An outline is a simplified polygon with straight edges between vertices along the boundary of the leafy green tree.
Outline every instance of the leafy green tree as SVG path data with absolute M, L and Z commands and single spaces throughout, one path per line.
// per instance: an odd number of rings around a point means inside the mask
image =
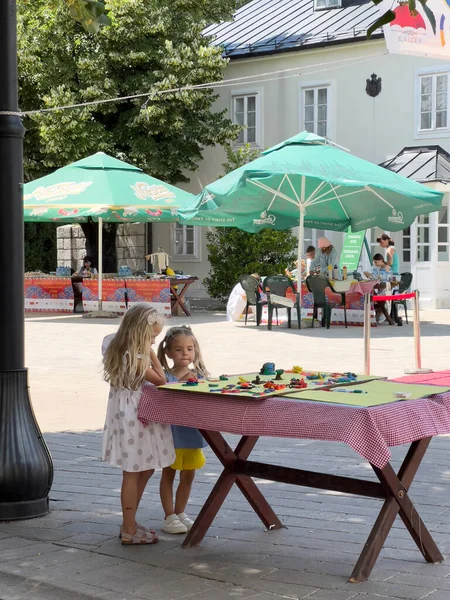
M 109 23 L 93 34 L 88 32 L 73 18 L 81 0 L 66 0 L 68 7 L 51 0 L 18 0 L 19 103 L 23 111 L 44 109 L 138 94 L 151 94 L 142 98 L 73 109 L 34 114 L 23 120 L 27 131 L 24 144 L 24 163 L 26 180 L 34 179 L 99 150 L 140 166 L 147 173 L 171 183 L 188 182 L 187 172 L 195 171 L 206 147 L 224 143 L 236 137 L 238 129 L 227 117 L 225 111 L 212 113 L 211 108 L 217 96 L 211 88 L 156 94 L 164 91 L 222 80 L 227 61 L 222 57 L 221 50 L 210 45 L 210 40 L 200 35 L 208 23 L 230 18 L 235 8 L 235 0 L 109 0 L 105 6 Z M 88 10 L 98 3 L 82 0 L 83 7 Z M 92 228 L 84 227 L 87 236 Z M 83 21 L 82 10 L 77 19 Z
M 272 275 L 284 273 L 285 268 L 295 260 L 298 241 L 290 230 L 280 231 L 265 229 L 255 234 L 249 233 L 236 228 L 218 228 L 206 234 L 208 254 L 208 259 L 211 266 L 209 275 L 205 278 L 204 283 L 209 295 L 225 302 L 241 275 L 255 273 L 262 275 Z M 225 147 L 227 160 L 222 166 L 227 173 L 255 159 L 259 154 L 248 144 L 235 150 L 229 145 Z
M 56 236 L 56 225 L 52 223 L 25 223 L 26 236 L 25 251 L 25 271 L 35 271 L 39 270 L 45 272 L 54 270 L 57 263 Z

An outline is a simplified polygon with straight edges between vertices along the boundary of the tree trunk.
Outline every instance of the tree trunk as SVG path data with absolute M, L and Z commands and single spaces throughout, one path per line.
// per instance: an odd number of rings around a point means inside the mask
M 103 223 L 103 273 L 117 273 L 117 264 L 116 241 L 117 223 Z M 80 224 L 86 239 L 86 254 L 92 258 L 95 267 L 98 268 L 98 222 L 89 221 Z

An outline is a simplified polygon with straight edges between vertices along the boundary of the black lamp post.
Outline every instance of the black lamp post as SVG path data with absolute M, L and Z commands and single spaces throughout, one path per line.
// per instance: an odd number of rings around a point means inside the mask
M 18 114 L 18 103 L 16 5 L 15 0 L 0 0 L 0 268 L 2 287 L 0 293 L 0 520 L 12 520 L 41 516 L 48 512 L 48 496 L 53 478 L 53 468 L 51 458 L 34 416 L 28 393 L 27 371 L 24 365 L 24 292 L 23 277 L 24 269 L 23 166 L 23 144 L 24 128 Z

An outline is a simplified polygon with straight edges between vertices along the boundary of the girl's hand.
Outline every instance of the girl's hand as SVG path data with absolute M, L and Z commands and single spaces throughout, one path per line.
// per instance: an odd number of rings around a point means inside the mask
M 146 369 L 145 375 L 145 379 L 151 383 L 157 386 L 164 385 L 166 382 L 166 378 L 162 366 L 155 353 L 152 348 L 150 351 L 150 356 L 151 366 Z

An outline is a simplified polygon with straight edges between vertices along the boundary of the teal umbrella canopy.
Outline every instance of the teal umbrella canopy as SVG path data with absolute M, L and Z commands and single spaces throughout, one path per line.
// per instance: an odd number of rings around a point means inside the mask
M 260 157 L 207 186 L 194 202 L 180 210 L 181 222 L 200 225 L 237 227 L 250 232 L 257 232 L 264 228 L 283 229 L 301 226 L 346 232 L 349 226 L 354 231 L 365 230 L 376 226 L 389 231 L 397 231 L 408 227 L 418 215 L 440 210 L 443 194 L 355 156 L 330 144 L 326 139 L 307 132 L 303 132 L 261 153 Z
M 139 168 L 101 152 L 100 152 L 66 166 L 49 175 L 24 185 L 24 221 L 84 222 L 91 219 L 96 221 L 100 218 L 107 222 L 173 222 L 178 220 L 178 211 L 184 206 L 194 201 L 195 197 L 189 193 L 146 174 Z

